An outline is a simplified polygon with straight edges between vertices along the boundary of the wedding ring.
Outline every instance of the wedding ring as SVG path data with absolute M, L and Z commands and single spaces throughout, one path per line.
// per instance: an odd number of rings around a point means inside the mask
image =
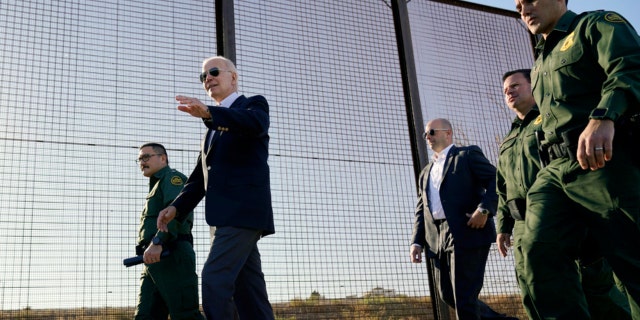
M 604 150 L 604 148 L 602 147 L 595 147 L 594 150 L 596 151 L 600 150 Z

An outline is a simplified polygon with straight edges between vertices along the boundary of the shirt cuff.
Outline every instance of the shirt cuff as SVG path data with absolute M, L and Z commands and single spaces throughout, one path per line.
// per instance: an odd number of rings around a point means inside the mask
M 589 118 L 598 120 L 609 119 L 615 121 L 628 109 L 628 104 L 627 100 L 624 95 L 611 92 L 602 96 L 602 97 L 596 109 L 592 110 Z

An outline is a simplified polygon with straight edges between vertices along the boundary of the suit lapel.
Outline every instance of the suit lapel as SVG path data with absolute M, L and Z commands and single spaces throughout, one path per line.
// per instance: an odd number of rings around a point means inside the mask
M 216 130 L 211 129 L 210 128 L 205 137 L 205 141 L 202 147 L 205 154 L 209 154 L 216 142 L 216 141 L 224 132 Z M 212 136 L 209 143 L 208 144 L 208 149 L 207 147 L 205 151 L 205 148 L 207 145 L 206 139 L 210 138 L 209 137 L 209 134 L 213 135 Z
M 426 167 L 425 172 L 422 177 L 422 187 L 425 194 L 428 194 L 429 187 L 428 182 L 429 184 L 429 179 L 430 173 L 433 163 L 431 160 Z
M 206 134 L 201 147 L 205 155 L 208 155 L 212 148 L 215 144 L 217 139 L 225 132 L 213 129 L 209 129 Z M 229 109 L 241 107 L 247 99 L 244 95 L 240 95 L 231 105 Z M 210 135 L 212 135 L 210 143 L 206 143 Z M 207 147 L 206 149 L 205 151 L 205 147 Z M 207 145 L 208 144 L 208 148 Z
M 430 183 L 429 179 L 431 170 L 434 162 L 430 161 L 426 167 L 423 176 L 422 174 L 422 179 L 421 183 L 423 200 L 424 208 L 424 217 L 430 221 L 434 221 L 433 215 L 431 212 L 429 202 L 429 193 L 430 187 L 429 183 Z
M 213 140 L 215 137 L 215 130 L 211 129 L 208 129 L 204 137 L 202 144 L 202 148 L 203 154 L 207 155 L 211 149 L 211 148 L 213 144 Z M 213 135 L 213 137 L 210 136 Z
M 445 179 L 446 179 L 448 170 L 450 166 L 454 159 L 454 156 L 457 152 L 457 148 L 453 145 L 447 154 L 447 157 L 443 168 L 441 184 L 444 183 Z
M 201 149 L 203 154 L 205 154 L 209 151 L 204 148 L 207 146 L 207 141 L 209 137 L 210 131 L 212 129 L 208 129 L 203 138 L 201 142 Z
M 240 107 L 245 104 L 245 103 L 247 99 L 244 95 L 240 95 L 229 107 L 229 109 L 237 108 Z

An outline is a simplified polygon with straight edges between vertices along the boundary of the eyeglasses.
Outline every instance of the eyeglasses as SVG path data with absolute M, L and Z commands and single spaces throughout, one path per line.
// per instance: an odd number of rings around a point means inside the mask
M 139 158 L 135 160 L 137 164 L 138 163 L 143 162 L 148 162 L 152 156 L 158 156 L 163 154 L 145 154 L 139 157 Z
M 207 71 L 201 73 L 200 76 L 200 80 L 203 84 L 205 82 L 207 75 L 212 75 L 210 76 L 215 77 L 219 76 L 220 72 L 230 72 L 232 71 L 225 70 L 221 70 L 216 67 L 215 67 L 213 68 L 212 68 Z
M 447 131 L 450 129 L 430 129 L 430 130 L 424 133 L 423 138 L 426 139 L 427 137 L 427 135 L 432 136 L 434 136 L 436 133 L 436 131 Z

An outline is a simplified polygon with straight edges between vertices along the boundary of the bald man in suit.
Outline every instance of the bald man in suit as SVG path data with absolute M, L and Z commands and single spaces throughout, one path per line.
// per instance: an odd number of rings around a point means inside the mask
M 494 311 L 478 299 L 483 283 L 484 273 L 490 247 L 497 237 L 493 217 L 496 211 L 498 197 L 496 193 L 496 169 L 489 161 L 478 146 L 459 147 L 453 144 L 453 129 L 449 120 L 440 118 L 428 122 L 425 131 L 425 141 L 434 152 L 433 159 L 421 172 L 419 180 L 419 195 L 416 209 L 412 244 L 410 252 L 412 262 L 419 264 L 422 260 L 422 251 L 432 260 L 435 267 L 435 284 L 441 297 L 447 304 L 455 309 L 458 319 L 490 319 L 509 318 Z

